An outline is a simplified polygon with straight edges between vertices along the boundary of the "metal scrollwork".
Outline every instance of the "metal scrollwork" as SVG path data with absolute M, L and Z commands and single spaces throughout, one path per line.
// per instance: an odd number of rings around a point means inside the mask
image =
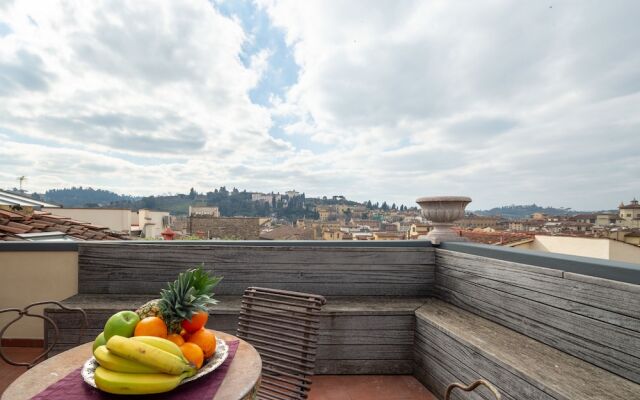
M 44 359 L 57 343 L 59 334 L 59 329 L 52 319 L 45 315 L 31 313 L 30 308 L 43 305 L 55 305 L 64 310 L 81 313 L 83 317 L 81 326 L 79 330 L 78 344 L 80 344 L 84 331 L 87 327 L 88 323 L 86 312 L 79 308 L 69 308 L 56 301 L 43 301 L 30 304 L 22 309 L 14 308 L 1 309 L 0 314 L 13 312 L 19 314 L 0 330 L 0 357 L 9 364 L 16 366 L 24 366 L 29 369 Z M 21 319 L 25 316 L 39 318 L 48 323 L 54 328 L 55 336 L 47 348 L 38 356 L 30 362 L 18 362 L 11 359 L 3 352 L 2 339 L 5 333 L 10 326 Z

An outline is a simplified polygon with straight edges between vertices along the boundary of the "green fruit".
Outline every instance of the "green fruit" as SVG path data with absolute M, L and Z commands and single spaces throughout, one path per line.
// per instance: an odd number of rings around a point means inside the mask
M 104 332 L 101 332 L 96 338 L 94 341 L 92 351 L 95 352 L 95 351 L 99 346 L 106 345 L 106 339 L 104 335 Z
M 140 319 L 138 315 L 135 312 L 126 310 L 127 311 L 121 311 L 111 316 L 106 323 L 104 329 L 104 336 L 107 342 L 112 337 L 116 335 L 128 338 L 133 336 L 135 328 Z

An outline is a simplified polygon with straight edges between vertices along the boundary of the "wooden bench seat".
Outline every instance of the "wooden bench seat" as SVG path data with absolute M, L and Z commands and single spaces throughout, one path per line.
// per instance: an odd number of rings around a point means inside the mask
M 497 386 L 505 399 L 566 399 L 583 400 L 596 399 L 619 400 L 640 399 L 640 385 L 632 382 L 514 331 L 440 300 L 430 299 L 416 311 L 415 364 L 414 375 L 434 393 L 443 393 L 447 384 L 457 381 L 468 383 L 483 377 Z M 475 394 L 459 399 L 493 399 L 488 391 L 480 391 L 481 395 Z
M 413 344 L 415 325 L 415 311 L 423 305 L 428 299 L 424 297 L 330 296 L 320 316 L 321 330 L 315 371 L 320 374 L 411 374 L 413 370 Z M 79 294 L 67 299 L 62 303 L 70 307 L 79 307 L 87 311 L 89 326 L 84 335 L 83 342 L 92 340 L 100 333 L 107 319 L 115 312 L 128 309 L 133 310 L 154 297 L 147 295 Z M 207 327 L 231 333 L 235 332 L 240 306 L 241 296 L 216 296 L 220 303 L 210 308 L 210 317 Z M 54 348 L 54 353 L 66 350 L 77 343 L 80 320 L 78 315 L 55 309 L 48 309 L 47 314 L 58 323 L 60 330 L 59 344 Z M 53 338 L 53 330 L 49 329 L 46 336 L 48 341 Z

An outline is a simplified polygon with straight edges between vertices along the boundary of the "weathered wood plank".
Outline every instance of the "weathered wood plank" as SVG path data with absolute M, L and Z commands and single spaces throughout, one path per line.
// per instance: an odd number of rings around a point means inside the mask
M 217 294 L 224 295 L 241 295 L 247 287 L 254 286 L 267 287 L 286 290 L 320 294 L 326 296 L 344 296 L 348 295 L 359 296 L 398 296 L 402 295 L 411 296 L 422 296 L 427 297 L 433 294 L 433 281 L 427 280 L 420 282 L 410 282 L 393 284 L 387 283 L 350 283 L 337 280 L 333 282 L 268 282 L 253 280 L 249 277 L 244 283 L 227 282 L 216 289 Z M 161 282 L 137 281 L 110 281 L 82 282 L 82 293 L 125 294 L 133 292 L 155 294 L 165 287 L 167 283 Z
M 316 364 L 315 373 L 320 375 L 324 374 L 337 375 L 341 375 L 345 374 L 352 375 L 375 375 L 379 374 L 383 375 L 387 374 L 391 375 L 406 374 L 411 374 L 413 370 L 413 361 L 409 359 L 370 360 L 316 360 Z
M 439 290 L 443 299 L 462 308 L 501 324 L 563 351 L 637 382 L 640 377 L 640 359 L 635 356 L 639 342 L 634 336 L 638 333 L 574 314 L 523 298 L 477 285 L 469 284 L 462 280 L 438 274 L 438 280 L 443 283 Z
M 330 360 L 393 360 L 400 359 L 413 360 L 412 345 L 387 345 L 389 344 L 381 345 L 364 344 L 354 345 L 341 345 L 325 344 L 318 347 L 317 354 L 317 359 Z
M 458 267 L 452 267 L 448 265 L 439 267 L 439 274 L 456 278 L 478 285 L 505 292 L 517 296 L 528 299 L 573 313 L 635 331 L 640 333 L 640 319 L 617 313 L 604 309 L 564 298 L 569 296 L 558 297 L 546 293 L 528 289 L 518 285 L 512 285 L 500 280 L 489 279 L 482 275 L 468 273 L 464 268 Z
M 438 250 L 437 257 L 438 266 L 461 270 L 468 273 L 472 273 L 480 276 L 565 299 L 640 319 L 640 296 L 630 290 L 634 285 L 624 283 L 612 285 L 611 281 L 599 278 L 588 277 L 578 280 L 576 274 L 566 273 L 559 271 L 563 275 L 557 276 L 539 273 L 539 269 L 526 268 L 521 264 L 472 255 L 447 251 Z M 564 279 L 566 275 L 574 279 Z
M 131 246 L 112 244 L 80 243 L 79 248 L 79 258 L 80 262 L 92 260 L 106 262 L 117 259 L 130 260 L 139 263 L 141 267 L 154 267 L 154 261 L 160 264 L 168 264 L 189 266 L 203 262 L 207 264 L 224 264 L 233 263 L 248 264 L 252 263 L 275 264 L 302 264 L 311 262 L 331 265 L 340 264 L 361 264 L 370 265 L 399 263 L 404 264 L 434 264 L 434 248 L 351 248 L 329 247 L 270 247 L 260 246 L 253 247 L 241 246 L 211 246 L 203 245 L 175 246 L 159 244 L 138 244 Z
M 414 333 L 412 330 L 377 330 L 363 329 L 361 330 L 320 330 L 318 343 L 323 344 L 350 345 L 366 344 L 377 345 L 389 344 L 404 345 L 413 345 Z
M 618 290 L 631 293 L 638 295 L 640 294 L 640 285 L 624 282 L 616 281 L 612 280 L 569 272 L 565 272 L 563 277 L 568 280 L 572 280 L 582 282 L 601 287 Z
M 432 332 L 442 332 L 471 350 L 481 355 L 488 360 L 558 399 L 621 399 L 637 398 L 640 393 L 640 385 L 634 383 L 532 339 L 495 323 L 441 301 L 432 300 L 416 312 L 417 319 L 433 326 Z M 473 357 L 459 357 L 465 359 L 465 363 L 473 361 Z M 437 339 L 438 346 L 442 343 L 442 339 Z M 421 324 L 418 329 L 422 329 L 425 326 Z
M 478 379 L 483 378 L 483 375 L 471 371 L 466 365 L 458 363 L 452 363 L 448 360 L 438 359 L 420 349 L 415 350 L 416 359 L 414 369 L 414 376 L 433 393 L 442 399 L 449 384 L 454 383 L 462 383 L 466 385 Z M 451 397 L 452 399 L 465 400 L 475 399 L 476 400 L 495 400 L 495 398 L 488 394 L 486 389 L 482 388 L 473 392 L 468 393 L 458 390 L 454 390 Z M 502 390 L 500 390 L 504 400 L 510 400 L 515 399 Z
M 415 348 L 418 365 L 445 368 L 461 382 L 469 383 L 479 379 L 485 379 L 495 385 L 500 393 L 514 399 L 541 400 L 553 400 L 554 398 L 530 383 L 496 364 L 479 353 L 452 338 L 425 321 L 418 319 L 417 324 Z M 482 396 L 491 400 L 495 398 L 484 388 L 480 392 Z M 423 365 L 419 362 L 423 360 L 428 362 Z
M 440 400 L 444 399 L 444 392 L 451 383 L 457 382 L 467 384 L 467 382 L 461 382 L 459 378 L 446 369 L 442 367 L 441 363 L 429 359 L 425 356 L 423 359 L 426 365 L 422 366 L 416 364 L 413 369 L 413 376 Z M 467 393 L 455 389 L 451 395 L 451 400 L 487 400 L 479 395 L 477 392 Z

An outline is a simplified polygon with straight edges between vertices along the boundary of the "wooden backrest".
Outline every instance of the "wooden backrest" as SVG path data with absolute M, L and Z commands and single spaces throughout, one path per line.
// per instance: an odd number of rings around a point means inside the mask
M 438 297 L 465 310 L 495 322 L 576 357 L 640 384 L 640 285 L 615 281 L 554 269 L 524 264 L 454 251 L 438 249 L 436 275 Z
M 241 295 L 248 286 L 266 287 L 303 292 L 319 292 L 326 296 L 430 296 L 433 292 L 435 272 L 434 249 L 430 247 L 361 247 L 319 246 L 314 242 L 296 246 L 270 245 L 255 246 L 205 243 L 199 244 L 196 240 L 194 244 L 146 243 L 131 244 L 88 242 L 79 244 L 79 294 L 156 294 L 177 277 L 178 273 L 203 263 L 205 269 L 217 276 L 224 276 L 223 283 L 216 287 L 216 295 Z
M 261 355 L 263 364 L 262 377 L 258 398 L 273 400 L 288 400 L 307 399 L 311 383 L 310 377 L 314 374 L 319 324 L 319 312 L 326 301 L 323 296 L 303 293 L 255 287 L 250 287 L 244 292 L 238 325 L 237 336 L 252 344 Z

